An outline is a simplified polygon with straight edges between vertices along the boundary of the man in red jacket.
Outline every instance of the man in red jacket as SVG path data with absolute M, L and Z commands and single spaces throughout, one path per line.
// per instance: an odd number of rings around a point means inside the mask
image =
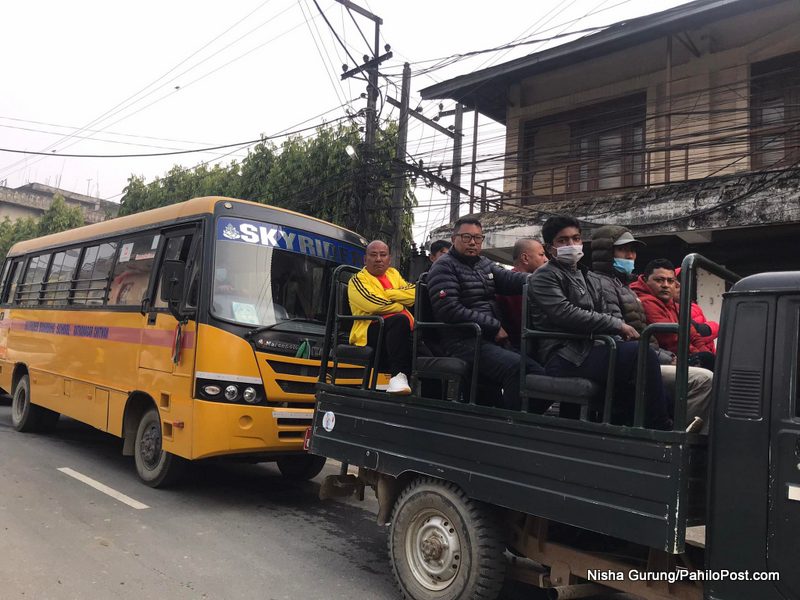
M 699 343 L 703 350 L 711 353 L 716 354 L 715 340 L 717 339 L 719 332 L 719 323 L 707 319 L 702 309 L 696 302 L 691 302 L 691 319 L 694 324 L 704 324 L 708 326 L 708 336 L 701 332 L 702 337 Z M 681 268 L 675 269 L 676 285 L 673 297 L 677 304 L 680 300 L 680 283 L 679 279 Z
M 674 292 L 676 285 L 675 267 L 668 259 L 655 259 L 648 263 L 643 274 L 635 281 L 630 286 L 640 299 L 644 308 L 648 324 L 655 323 L 679 323 L 679 309 L 674 300 Z M 714 356 L 706 350 L 699 333 L 692 326 L 690 330 L 689 357 L 689 364 L 713 370 L 714 362 Z M 661 348 L 677 354 L 678 342 L 678 333 L 660 333 L 655 336 Z

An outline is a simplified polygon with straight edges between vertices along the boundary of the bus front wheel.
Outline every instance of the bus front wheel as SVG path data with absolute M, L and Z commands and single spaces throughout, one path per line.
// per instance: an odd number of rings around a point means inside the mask
M 12 425 L 19 432 L 51 431 L 55 427 L 60 414 L 43 407 L 32 404 L 30 393 L 30 377 L 26 374 L 20 377 L 14 389 L 11 409 Z
M 403 490 L 394 507 L 388 543 L 390 559 L 396 580 L 404 598 L 411 600 L 454 600 L 464 598 L 480 600 L 495 600 L 500 593 L 505 575 L 504 545 L 501 538 L 501 531 L 494 514 L 489 507 L 472 500 L 454 484 L 430 478 L 419 478 Z
M 162 444 L 162 428 L 159 413 L 154 407 L 145 412 L 140 421 L 136 433 L 134 457 L 138 476 L 144 483 L 151 487 L 163 487 L 173 484 L 180 479 L 185 467 L 185 460 L 163 449 Z
M 286 479 L 298 481 L 310 480 L 317 476 L 322 470 L 326 462 L 326 457 L 310 454 L 294 455 L 278 458 L 276 462 L 282 476 Z

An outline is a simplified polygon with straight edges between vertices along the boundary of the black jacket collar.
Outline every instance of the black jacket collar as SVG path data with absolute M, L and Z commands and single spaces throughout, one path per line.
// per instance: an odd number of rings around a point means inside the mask
M 463 255 L 456 251 L 455 248 L 451 248 L 448 254 L 457 260 L 473 268 L 481 259 L 481 255 L 473 257 Z

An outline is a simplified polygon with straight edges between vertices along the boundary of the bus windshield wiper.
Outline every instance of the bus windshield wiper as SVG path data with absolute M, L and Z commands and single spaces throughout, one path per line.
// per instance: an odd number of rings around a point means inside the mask
M 290 317 L 292 318 L 282 319 L 271 324 L 259 327 L 253 330 L 246 335 L 247 338 L 251 338 L 289 322 L 294 322 L 309 323 L 323 325 L 326 323 L 318 319 L 302 317 Z

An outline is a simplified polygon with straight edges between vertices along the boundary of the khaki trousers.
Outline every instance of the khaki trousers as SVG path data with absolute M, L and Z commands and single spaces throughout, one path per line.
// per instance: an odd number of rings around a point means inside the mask
M 703 427 L 700 433 L 707 434 L 710 420 L 710 410 L 713 375 L 711 371 L 698 367 L 688 367 L 687 419 L 687 424 L 691 423 L 695 416 L 699 416 L 703 421 Z M 662 380 L 665 388 L 674 400 L 675 397 L 676 365 L 661 365 Z

